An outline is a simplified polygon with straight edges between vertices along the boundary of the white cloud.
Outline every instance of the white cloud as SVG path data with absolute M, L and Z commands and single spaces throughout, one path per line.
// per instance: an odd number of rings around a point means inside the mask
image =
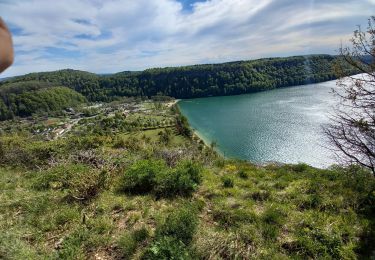
M 334 0 L 330 1 L 318 0 L 211 0 L 195 3 L 191 12 L 184 12 L 182 4 L 175 0 L 102 0 L 63 0 L 59 1 L 41 0 L 22 0 L 0 1 L 0 13 L 13 29 L 16 49 L 16 64 L 2 75 L 3 77 L 31 72 L 69 68 L 82 69 L 102 73 L 126 70 L 138 70 L 150 67 L 168 66 L 247 59 L 269 56 L 322 52 L 334 53 L 341 40 L 346 40 L 358 24 L 366 22 L 375 6 L 373 0 L 364 1 L 352 0 Z

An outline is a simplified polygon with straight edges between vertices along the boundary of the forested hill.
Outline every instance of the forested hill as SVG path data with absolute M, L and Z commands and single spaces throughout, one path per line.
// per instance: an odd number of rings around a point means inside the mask
M 46 82 L 30 81 L 23 82 L 19 82 L 9 83 L 0 87 L 0 120 L 14 119 L 14 116 L 26 117 L 38 113 L 46 114 L 59 113 L 64 109 L 65 109 L 77 106 L 86 102 L 86 98 L 70 88 L 58 86 Z
M 163 95 L 178 98 L 189 98 L 213 96 L 242 94 L 289 86 L 320 82 L 335 79 L 332 67 L 335 57 L 328 55 L 311 55 L 307 56 L 298 56 L 283 58 L 271 58 L 248 61 L 242 61 L 211 65 L 199 65 L 169 68 L 162 68 L 150 69 L 140 72 L 126 72 L 109 75 L 99 75 L 81 71 L 69 70 L 64 70 L 52 72 L 34 73 L 0 82 L 0 88 L 9 82 L 36 81 L 47 82 L 72 88 L 83 95 L 90 101 L 108 101 L 117 96 L 148 96 Z

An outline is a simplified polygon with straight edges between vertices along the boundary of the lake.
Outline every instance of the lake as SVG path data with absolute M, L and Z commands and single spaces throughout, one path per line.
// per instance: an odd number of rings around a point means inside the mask
M 188 119 L 191 126 L 202 139 L 208 144 L 214 141 L 218 144 L 217 150 L 227 157 L 247 160 L 258 163 L 274 162 L 291 163 L 303 162 L 313 166 L 323 168 L 335 163 L 332 153 L 326 147 L 326 141 L 321 127 L 329 121 L 328 117 L 338 99 L 331 93 L 336 86 L 335 80 L 322 83 L 278 89 L 264 92 L 236 96 L 216 97 L 182 100 L 178 103 L 181 111 Z

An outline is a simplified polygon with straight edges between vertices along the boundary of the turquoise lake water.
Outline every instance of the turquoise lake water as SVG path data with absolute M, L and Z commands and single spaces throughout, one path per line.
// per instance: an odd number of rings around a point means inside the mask
M 331 92 L 336 85 L 335 81 L 280 89 L 263 92 L 236 96 L 201 98 L 200 99 L 182 100 L 178 103 L 182 113 L 187 117 L 191 126 L 206 143 L 217 142 L 219 151 L 227 157 L 243 159 L 258 163 L 274 162 L 291 163 L 303 162 L 313 166 L 323 168 L 335 163 L 333 154 L 326 148 L 327 144 L 321 127 L 328 122 L 329 113 L 333 111 L 333 107 L 337 101 Z

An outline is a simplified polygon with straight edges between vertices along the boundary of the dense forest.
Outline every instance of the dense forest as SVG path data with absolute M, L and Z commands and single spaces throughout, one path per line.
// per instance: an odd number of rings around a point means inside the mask
M 242 61 L 219 64 L 187 66 L 182 67 L 149 69 L 141 72 L 125 72 L 109 75 L 99 75 L 87 72 L 72 70 L 64 70 L 52 72 L 35 73 L 13 78 L 0 82 L 0 89 L 10 83 L 32 81 L 46 82 L 53 85 L 61 85 L 71 88 L 80 93 L 90 101 L 109 101 L 122 96 L 152 96 L 161 95 L 179 98 L 191 98 L 213 96 L 243 94 L 283 87 L 326 81 L 336 79 L 332 69 L 335 57 L 328 55 L 310 55 L 282 58 L 272 58 L 249 61 Z
M 61 112 L 62 109 L 73 107 L 86 102 L 86 98 L 79 93 L 67 87 L 55 86 L 48 83 L 30 81 L 28 82 L 23 82 L 11 83 L 1 87 L 0 90 L 0 120 L 4 120 L 11 119 L 15 116 L 22 116 L 20 117 L 30 116 L 35 113 L 54 113 Z

